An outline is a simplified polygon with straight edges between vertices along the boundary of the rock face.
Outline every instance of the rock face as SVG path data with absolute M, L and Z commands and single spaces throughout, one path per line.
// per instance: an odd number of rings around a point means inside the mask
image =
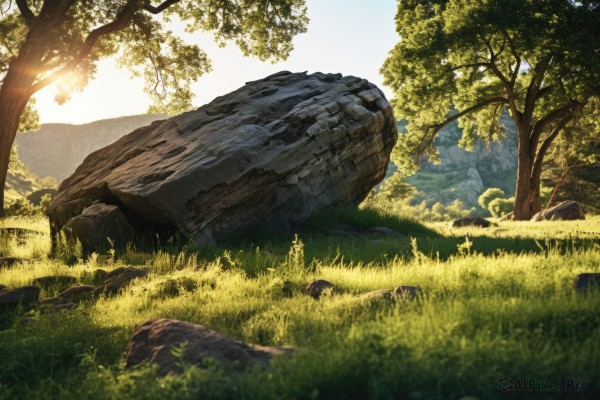
M 539 213 L 538 213 L 532 217 L 531 221 L 556 220 L 585 220 L 585 214 L 580 204 L 576 201 L 565 201 L 553 207 Z
M 292 352 L 292 348 L 250 345 L 233 339 L 211 330 L 203 326 L 181 321 L 164 319 L 148 320 L 136 327 L 127 347 L 126 356 L 126 367 L 136 366 L 144 361 L 158 364 L 158 373 L 163 376 L 168 374 L 181 372 L 180 362 L 184 361 L 190 364 L 201 365 L 204 359 L 213 358 L 227 366 L 232 366 L 243 369 L 254 363 L 265 364 L 274 355 L 286 354 Z M 178 360 L 173 354 L 172 349 L 184 345 L 183 360 Z
M 177 232 L 202 244 L 227 240 L 256 229 L 275 232 L 285 231 L 302 222 L 316 212 L 331 206 L 361 203 L 373 186 L 384 178 L 392 148 L 397 140 L 397 130 L 391 106 L 379 89 L 364 79 L 348 76 L 281 72 L 259 81 L 255 81 L 196 110 L 137 130 L 108 146 L 89 155 L 73 174 L 61 184 L 49 210 L 52 231 L 57 232 L 95 202 L 117 206 L 138 232 L 171 233 Z

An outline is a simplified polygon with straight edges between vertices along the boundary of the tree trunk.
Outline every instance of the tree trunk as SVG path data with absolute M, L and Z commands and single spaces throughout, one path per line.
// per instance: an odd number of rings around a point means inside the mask
M 534 214 L 541 211 L 540 194 L 540 184 L 541 180 L 540 173 L 534 173 L 534 166 L 536 150 L 531 148 L 530 135 L 530 128 L 518 125 L 518 155 L 517 178 L 515 194 L 515 201 L 513 210 L 514 220 L 530 220 Z
M 10 158 L 11 149 L 19 126 L 20 117 L 28 100 L 14 101 L 5 98 L 5 92 L 0 90 L 0 179 L 0 217 L 4 216 L 4 196 L 6 180 Z

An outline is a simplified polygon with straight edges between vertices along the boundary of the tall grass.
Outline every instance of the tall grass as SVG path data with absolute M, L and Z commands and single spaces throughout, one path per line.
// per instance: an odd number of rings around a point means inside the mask
M 286 242 L 276 240 L 249 245 L 140 253 L 131 248 L 121 255 L 97 254 L 69 266 L 58 260 L 34 257 L 30 250 L 23 250 L 29 261 L 0 271 L 0 283 L 13 287 L 30 283 L 33 278 L 48 275 L 70 275 L 82 283 L 92 284 L 96 268 L 108 270 L 127 263 L 149 268 L 150 275 L 135 282 L 118 295 L 84 303 L 77 309 L 54 313 L 21 309 L 5 315 L 0 330 L 0 399 L 28 398 L 45 399 L 197 399 L 312 399 L 385 399 L 532 398 L 598 398 L 600 381 L 600 292 L 577 295 L 572 288 L 574 276 L 582 272 L 600 272 L 600 237 L 595 219 L 578 225 L 555 223 L 505 225 L 510 232 L 476 229 L 448 232 L 441 225 L 410 232 L 396 225 L 406 238 L 346 238 L 326 235 L 322 232 L 302 233 Z M 190 365 L 182 375 L 159 378 L 151 366 L 125 370 L 122 354 L 135 325 L 148 318 L 175 318 L 200 324 L 238 339 L 259 344 L 297 346 L 294 356 L 274 359 L 268 369 L 251 369 L 239 374 L 225 371 L 218 363 L 202 370 Z M 590 385 L 587 392 L 554 393 L 499 392 L 498 380 L 502 377 L 545 380 L 572 378 Z M 364 292 L 403 285 L 421 286 L 424 295 L 420 300 L 391 303 L 357 296 Z M 334 282 L 336 294 L 317 301 L 301 293 L 306 283 L 317 278 Z M 53 296 L 59 288 L 42 288 L 42 296 Z M 1 252 L 23 251 L 2 247 Z M 385 226 L 379 219 L 370 226 Z M 20 245 L 30 249 L 30 242 Z

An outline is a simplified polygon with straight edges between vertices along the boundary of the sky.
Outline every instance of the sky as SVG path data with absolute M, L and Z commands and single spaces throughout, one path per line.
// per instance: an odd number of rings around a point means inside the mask
M 365 78 L 377 85 L 391 98 L 391 91 L 382 85 L 382 77 L 379 70 L 389 52 L 399 39 L 394 27 L 396 0 L 307 0 L 310 22 L 307 32 L 294 38 L 294 49 L 287 61 L 274 64 L 243 56 L 234 43 L 220 49 L 213 41 L 211 34 L 182 34 L 186 41 L 199 44 L 212 60 L 213 71 L 206 74 L 192 87 L 196 96 L 192 104 L 197 107 L 206 104 L 216 97 L 230 92 L 242 86 L 246 82 L 260 79 L 279 71 L 340 73 Z M 108 59 L 100 62 L 96 79 L 90 83 L 82 93 L 75 93 L 69 102 L 59 105 L 54 102 L 55 87 L 51 86 L 36 94 L 37 106 L 42 123 L 58 122 L 80 124 L 102 119 L 145 113 L 151 102 L 143 90 L 143 80 L 131 77 L 128 71 L 119 69 L 113 60 Z M 173 30 L 177 32 L 183 27 L 173 25 Z

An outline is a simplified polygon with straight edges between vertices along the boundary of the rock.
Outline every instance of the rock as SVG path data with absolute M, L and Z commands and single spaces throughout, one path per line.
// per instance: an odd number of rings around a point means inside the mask
M 57 191 L 56 189 L 44 188 L 45 189 L 40 189 L 33 192 L 27 196 L 27 200 L 29 200 L 32 204 L 36 206 L 40 206 L 42 197 L 46 195 L 50 195 L 51 199 L 52 198 L 56 195 Z
M 238 341 L 211 330 L 203 326 L 181 321 L 164 319 L 150 319 L 136 327 L 128 345 L 125 357 L 127 368 L 146 362 L 157 364 L 159 375 L 164 376 L 170 373 L 181 373 L 180 361 L 172 354 L 172 349 L 184 346 L 184 362 L 201 366 L 204 359 L 213 358 L 220 362 L 226 367 L 236 367 L 240 369 L 244 369 L 253 364 L 266 365 L 272 356 L 292 353 L 293 348 L 251 345 Z
M 580 204 L 576 201 L 565 201 L 557 205 L 534 215 L 531 220 L 537 222 L 545 220 L 585 220 L 585 214 Z
M 324 280 L 314 280 L 308 284 L 304 290 L 304 294 L 311 296 L 315 299 L 319 299 L 321 295 L 325 290 L 333 291 L 334 286 L 331 282 Z
M 143 277 L 148 276 L 148 272 L 146 269 L 130 266 L 128 267 L 120 267 L 108 273 L 107 274 L 107 279 L 103 282 L 103 286 L 96 289 L 93 294 L 95 296 L 101 294 L 113 295 L 117 294 L 120 290 L 129 285 L 132 280 Z
M 54 286 L 61 286 L 63 287 L 74 284 L 77 281 L 75 277 L 64 275 L 54 275 L 52 276 L 46 276 L 32 279 L 32 283 L 33 285 L 45 287 Z
M 40 292 L 40 288 L 33 286 L 26 286 L 17 288 L 13 289 L 3 289 L 0 295 L 0 308 L 11 307 L 15 307 L 20 304 L 24 306 L 27 306 L 37 301 L 39 297 Z
M 5 288 L 6 290 L 7 286 L 0 284 L 0 294 Z
M 114 246 L 121 247 L 134 240 L 134 233 L 133 228 L 126 216 L 123 214 L 118 206 L 97 203 L 85 208 L 80 215 L 73 217 L 62 227 L 61 231 L 65 233 L 66 238 L 73 241 L 77 239 L 81 242 L 83 247 L 88 250 L 92 249 L 101 250 Z M 112 240 L 111 244 L 108 239 Z
M 491 222 L 483 218 L 477 217 L 470 217 L 468 218 L 463 218 L 457 219 L 448 223 L 448 227 L 452 228 L 467 227 L 481 227 L 485 228 L 491 226 Z
M 85 285 L 77 286 L 71 287 L 67 289 L 58 295 L 59 298 L 63 299 L 62 303 L 77 303 L 81 301 L 90 299 L 92 296 L 92 292 L 94 291 L 94 287 Z
M 96 201 L 119 207 L 140 234 L 165 236 L 177 233 L 201 245 L 235 239 L 257 229 L 265 233 L 290 231 L 315 213 L 334 206 L 358 205 L 385 175 L 391 151 L 397 139 L 396 123 L 391 106 L 377 87 L 365 80 L 354 77 L 320 73 L 312 74 L 283 72 L 250 83 L 234 92 L 218 98 L 197 110 L 136 130 L 113 144 L 89 155 L 70 178 L 63 182 L 49 208 L 52 232 L 57 232 Z
M 10 267 L 16 264 L 24 261 L 23 259 L 15 257 L 0 257 L 0 268 L 5 267 Z
M 52 306 L 62 304 L 65 302 L 65 301 L 66 300 L 61 297 L 56 296 L 56 297 L 45 298 L 38 301 L 42 305 L 47 305 Z
M 584 273 L 577 275 L 574 282 L 574 286 L 576 291 L 581 293 L 586 292 L 590 289 L 595 289 L 600 290 L 600 273 Z
M 422 296 L 422 291 L 420 287 L 412 286 L 397 286 L 393 291 L 393 296 L 403 298 L 405 299 L 410 300 L 416 299 Z

